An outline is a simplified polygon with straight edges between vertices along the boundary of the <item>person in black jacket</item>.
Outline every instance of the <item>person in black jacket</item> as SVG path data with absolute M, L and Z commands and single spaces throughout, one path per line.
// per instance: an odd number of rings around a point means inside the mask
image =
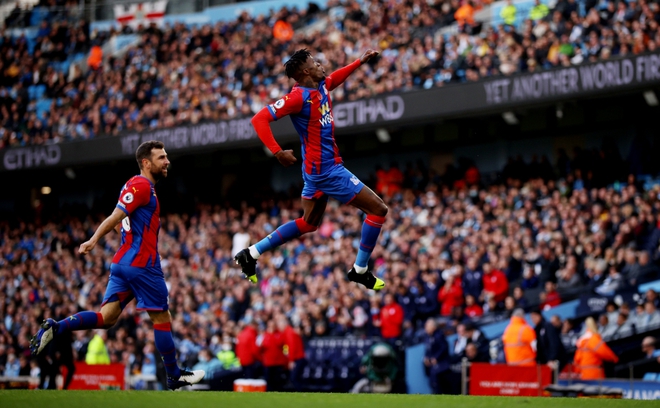
M 73 337 L 72 332 L 66 332 L 56 339 L 54 347 L 55 351 L 56 359 L 53 364 L 55 372 L 59 372 L 61 366 L 65 366 L 67 369 L 67 374 L 64 380 L 62 389 L 67 390 L 72 382 L 74 374 L 76 370 L 74 363 L 73 349 L 72 347 Z
M 549 322 L 545 320 L 539 308 L 531 311 L 531 319 L 533 323 L 537 338 L 537 355 L 536 359 L 538 364 L 547 364 L 553 362 L 558 362 L 560 370 L 566 362 L 566 352 L 562 343 L 559 331 Z
M 425 348 L 424 363 L 426 372 L 429 378 L 430 386 L 434 394 L 449 393 L 449 383 L 448 376 L 450 371 L 449 354 L 449 349 L 447 341 L 444 335 L 433 318 L 429 318 L 425 324 L 425 333 L 424 340 Z

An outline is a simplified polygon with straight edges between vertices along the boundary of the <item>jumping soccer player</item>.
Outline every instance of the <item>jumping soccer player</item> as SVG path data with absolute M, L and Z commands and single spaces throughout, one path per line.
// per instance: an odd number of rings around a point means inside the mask
M 112 214 L 102 222 L 89 241 L 82 243 L 79 249 L 79 254 L 88 254 L 102 237 L 114 229 L 118 230 L 121 222 L 121 246 L 111 262 L 110 275 L 100 313 L 89 311 L 79 312 L 58 322 L 50 318 L 43 322 L 39 331 L 31 340 L 30 348 L 33 355 L 40 354 L 52 339 L 65 332 L 101 328 L 107 329 L 115 325 L 123 309 L 133 298 L 137 298 L 137 309 L 147 311 L 154 324 L 154 336 L 155 344 L 163 359 L 168 378 L 168 388 L 175 389 L 200 382 L 206 373 L 202 370 L 186 371 L 178 367 L 175 347 L 171 331 L 171 316 L 168 309 L 168 292 L 161 267 L 157 246 L 160 227 L 160 209 L 154 186 L 159 179 L 167 177 L 169 161 L 162 142 L 149 141 L 141 144 L 136 151 L 136 158 L 141 171 L 140 175 L 132 177 L 122 188 L 117 205 Z
M 369 49 L 358 60 L 326 76 L 325 71 L 319 62 L 315 61 L 308 50 L 302 49 L 295 52 L 285 64 L 286 75 L 297 81 L 290 93 L 257 113 L 251 121 L 258 136 L 283 166 L 287 167 L 298 161 L 291 150 L 282 150 L 274 138 L 270 126 L 271 122 L 289 115 L 301 139 L 302 149 L 304 186 L 302 192 L 303 217 L 280 226 L 276 231 L 252 246 L 237 253 L 234 259 L 251 282 L 257 283 L 256 261 L 261 254 L 306 233 L 315 231 L 321 222 L 329 197 L 333 197 L 342 203 L 354 206 L 367 214 L 363 225 L 358 253 L 353 267 L 348 273 L 349 280 L 359 283 L 370 289 L 381 290 L 385 283 L 367 270 L 368 261 L 376 243 L 388 210 L 381 198 L 344 167 L 334 137 L 334 122 L 330 92 L 342 84 L 353 71 L 380 53 Z

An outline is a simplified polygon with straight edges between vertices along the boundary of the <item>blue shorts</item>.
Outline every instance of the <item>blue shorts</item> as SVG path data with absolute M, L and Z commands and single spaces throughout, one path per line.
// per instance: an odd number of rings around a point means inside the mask
M 321 174 L 308 174 L 303 172 L 304 185 L 301 196 L 306 199 L 317 199 L 326 195 L 339 201 L 343 204 L 346 204 L 353 200 L 357 194 L 361 191 L 364 185 L 360 180 L 342 165 L 339 164 L 332 167 L 328 172 Z
M 133 267 L 126 265 L 121 265 L 112 263 L 110 270 L 110 276 L 103 301 L 103 305 L 109 302 L 119 301 L 122 309 L 135 297 L 137 300 L 137 309 L 151 311 L 164 311 L 168 310 L 168 290 L 165 282 L 163 273 L 160 267 L 147 267 L 143 268 Z

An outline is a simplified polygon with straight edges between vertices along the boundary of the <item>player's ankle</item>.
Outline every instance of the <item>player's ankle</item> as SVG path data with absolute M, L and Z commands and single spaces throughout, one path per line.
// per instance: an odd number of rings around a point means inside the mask
M 356 273 L 361 274 L 362 274 L 366 273 L 368 269 L 367 267 L 363 267 L 359 266 L 356 264 L 354 264 L 353 268 L 355 269 Z
M 254 260 L 258 259 L 260 255 L 260 254 L 255 245 L 253 245 L 248 248 L 250 254 Z

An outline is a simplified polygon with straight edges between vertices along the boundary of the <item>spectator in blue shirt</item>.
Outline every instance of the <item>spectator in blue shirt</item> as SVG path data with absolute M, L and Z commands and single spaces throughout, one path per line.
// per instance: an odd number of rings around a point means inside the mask
M 476 257 L 470 257 L 467 261 L 462 280 L 463 292 L 465 296 L 472 295 L 475 299 L 479 298 L 483 290 L 483 273 L 478 264 Z
M 449 362 L 449 349 L 447 341 L 442 331 L 438 328 L 438 324 L 434 319 L 430 318 L 425 322 L 425 335 L 423 341 L 425 345 L 424 366 L 429 379 L 430 386 L 434 394 L 441 394 L 449 391 L 448 382 L 448 378 L 450 365 Z

